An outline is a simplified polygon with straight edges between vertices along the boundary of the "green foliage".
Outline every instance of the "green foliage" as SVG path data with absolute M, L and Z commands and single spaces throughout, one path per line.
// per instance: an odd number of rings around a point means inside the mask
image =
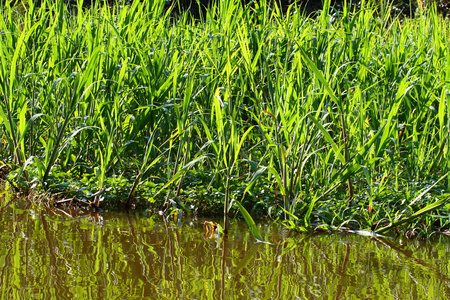
M 191 20 L 186 13 L 173 19 L 160 1 L 134 1 L 132 5 L 96 6 L 75 10 L 44 0 L 38 8 L 31 1 L 21 11 L 6 3 L 0 10 L 0 157 L 11 169 L 7 180 L 23 189 L 39 188 L 71 194 L 86 195 L 83 191 L 106 190 L 107 200 L 114 197 L 128 204 L 143 199 L 168 205 L 174 201 L 185 207 L 222 207 L 226 216 L 235 200 L 244 198 L 243 206 L 278 217 L 283 214 L 288 223 L 306 229 L 316 226 L 369 228 L 380 222 L 398 220 L 398 215 L 418 217 L 416 226 L 425 226 L 425 230 L 435 230 L 429 217 L 414 212 L 433 203 L 423 196 L 408 211 L 403 210 L 424 185 L 432 186 L 439 178 L 450 171 L 449 154 L 450 113 L 448 108 L 450 71 L 448 20 L 441 19 L 432 8 L 413 19 L 398 20 L 376 14 L 373 6 L 365 5 L 358 11 L 350 11 L 347 6 L 339 13 L 326 9 L 315 19 L 305 16 L 293 5 L 283 15 L 278 6 L 259 1 L 252 6 L 242 7 L 238 1 L 228 0 L 209 8 L 202 22 Z M 448 192 L 448 177 L 427 191 L 435 197 Z M 436 214 L 448 215 L 446 199 L 439 208 L 433 206 Z

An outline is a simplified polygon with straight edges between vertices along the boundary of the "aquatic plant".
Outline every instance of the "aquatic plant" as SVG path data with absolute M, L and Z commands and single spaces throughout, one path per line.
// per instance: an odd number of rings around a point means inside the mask
M 297 230 L 353 228 L 393 228 L 401 220 L 413 220 L 405 228 L 421 227 L 425 232 L 449 227 L 448 219 L 429 216 L 432 207 L 435 216 L 448 215 L 448 192 L 450 113 L 448 108 L 450 65 L 448 21 L 437 14 L 435 5 L 419 11 L 414 19 L 393 17 L 376 8 L 374 3 L 362 3 L 360 10 L 345 4 L 340 12 L 332 9 L 328 0 L 320 13 L 308 17 L 295 5 L 284 11 L 275 3 L 259 2 L 243 7 L 239 1 L 222 1 L 208 8 L 203 20 L 196 20 L 187 12 L 173 16 L 162 1 L 135 1 L 129 5 L 98 3 L 88 9 L 43 0 L 38 7 L 31 1 L 12 6 L 8 1 L 0 7 L 0 158 L 8 181 L 19 189 L 61 193 L 83 199 L 102 191 L 104 202 L 122 201 L 127 206 L 145 201 L 157 207 L 175 205 L 184 211 L 223 212 L 226 225 L 229 212 L 243 208 L 252 216 L 264 214 L 283 218 L 286 225 Z

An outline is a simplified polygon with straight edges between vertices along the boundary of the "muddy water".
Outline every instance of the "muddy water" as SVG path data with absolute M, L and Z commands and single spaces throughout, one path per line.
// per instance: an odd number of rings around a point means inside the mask
M 0 257 L 1 299 L 200 299 L 350 299 L 357 298 L 384 299 L 388 298 L 407 299 L 444 299 L 450 297 L 449 239 L 443 236 L 433 242 L 375 239 L 353 235 L 291 235 L 277 225 L 260 225 L 262 234 L 272 245 L 256 243 L 244 223 L 234 222 L 227 238 L 206 233 L 204 219 L 185 218 L 180 221 L 165 221 L 159 216 L 147 216 L 142 213 L 121 214 L 104 212 L 99 214 L 44 209 L 24 201 L 0 198 Z

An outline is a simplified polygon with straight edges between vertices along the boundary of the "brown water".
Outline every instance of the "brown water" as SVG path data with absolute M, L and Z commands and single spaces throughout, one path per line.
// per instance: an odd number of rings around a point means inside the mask
M 121 214 L 104 212 L 100 214 L 87 214 L 44 209 L 23 201 L 0 198 L 0 257 L 1 299 L 144 299 L 324 299 L 352 299 L 356 298 L 385 299 L 449 299 L 450 293 L 449 239 L 443 236 L 433 243 L 428 242 L 376 239 L 353 235 L 288 235 L 287 231 L 275 225 L 261 225 L 262 236 L 273 245 L 256 243 L 245 224 L 235 221 L 232 225 L 228 238 L 206 235 L 203 219 L 183 219 L 181 223 L 172 221 L 166 222 L 159 216 L 143 217 L 143 213 Z

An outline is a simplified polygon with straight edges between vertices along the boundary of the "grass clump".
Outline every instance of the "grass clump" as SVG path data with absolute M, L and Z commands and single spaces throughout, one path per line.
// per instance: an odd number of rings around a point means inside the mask
M 244 8 L 239 1 L 228 0 L 209 7 L 203 21 L 193 20 L 187 12 L 174 18 L 161 1 L 137 1 L 128 5 L 102 6 L 73 10 L 60 3 L 44 1 L 37 8 L 31 0 L 21 9 L 6 4 L 0 10 L 0 155 L 3 166 L 1 175 L 19 190 L 40 189 L 83 198 L 105 189 L 103 202 L 120 200 L 128 206 L 136 202 L 164 203 L 188 210 L 229 212 L 235 201 L 240 201 L 252 215 L 264 214 L 284 218 L 287 226 L 303 230 L 315 227 L 370 229 L 376 230 L 399 222 L 409 232 L 429 232 L 448 228 L 449 146 L 449 98 L 450 63 L 448 21 L 439 16 L 433 7 L 411 19 L 393 19 L 388 15 L 379 15 L 372 4 L 363 3 L 359 10 L 351 10 L 346 6 L 339 12 L 325 8 L 316 18 L 309 18 L 293 5 L 283 14 L 275 3 L 269 6 L 264 0 Z

